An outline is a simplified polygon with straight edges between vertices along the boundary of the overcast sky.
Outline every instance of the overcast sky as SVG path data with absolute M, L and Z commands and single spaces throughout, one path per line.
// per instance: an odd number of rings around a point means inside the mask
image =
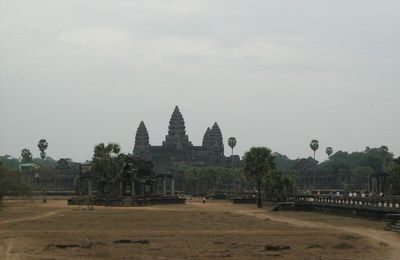
M 45 138 L 49 141 L 48 155 L 54 158 L 67 157 L 82 161 L 91 158 L 94 145 L 100 142 L 118 142 L 124 152 L 132 152 L 135 134 L 139 121 L 144 120 L 149 130 L 151 144 L 159 146 L 167 133 L 168 122 L 175 105 L 179 105 L 186 122 L 187 132 L 192 143 L 200 146 L 205 129 L 218 121 L 225 140 L 234 135 L 238 141 L 236 152 L 242 154 L 252 146 L 265 146 L 294 158 L 312 155 L 308 142 L 315 138 L 321 142 L 316 159 L 325 160 L 325 147 L 331 146 L 336 150 L 354 151 L 386 144 L 396 155 L 400 155 L 400 1 L 340 0 L 269 1 L 265 0 L 145 0 L 92 1 L 64 0 L 0 0 L 0 155 L 7 154 L 19 157 L 21 149 L 30 148 L 36 158 L 40 155 L 37 146 L 38 139 Z

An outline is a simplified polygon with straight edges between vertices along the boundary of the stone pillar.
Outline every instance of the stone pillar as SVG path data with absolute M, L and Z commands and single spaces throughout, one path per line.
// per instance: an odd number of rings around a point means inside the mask
M 372 181 L 371 177 L 368 177 L 368 191 L 371 192 L 372 192 Z
M 163 180 L 163 195 L 166 196 L 166 178 L 164 175 Z
M 135 189 L 135 183 L 133 180 L 131 183 L 131 196 L 136 196 Z
M 119 195 L 122 197 L 124 194 L 125 193 L 124 188 L 125 188 L 122 182 L 120 182 L 119 185 Z
M 92 181 L 93 180 L 89 179 L 88 184 L 88 195 L 91 196 L 92 196 Z
M 386 176 L 383 176 L 382 191 L 384 193 L 386 193 Z
M 153 195 L 157 195 L 158 193 L 157 188 L 157 184 L 156 186 L 157 182 L 153 182 L 152 185 L 152 192 L 151 190 L 152 194 Z
M 174 196 L 175 190 L 175 185 L 174 180 L 175 179 L 171 178 L 171 195 Z
M 377 189 L 378 190 L 375 192 L 379 194 L 381 190 L 380 189 L 380 183 L 379 176 L 377 176 L 376 179 L 377 185 Z

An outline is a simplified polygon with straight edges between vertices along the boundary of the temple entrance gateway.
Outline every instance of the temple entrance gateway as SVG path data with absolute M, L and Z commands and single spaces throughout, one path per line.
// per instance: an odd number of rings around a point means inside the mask
M 172 174 L 155 174 L 152 162 L 143 159 L 133 158 L 124 164 L 122 171 L 111 176 L 101 176 L 92 170 L 93 166 L 88 164 L 80 166 L 80 172 L 77 185 L 79 197 L 71 198 L 68 204 L 78 204 L 81 202 L 89 200 L 92 204 L 99 205 L 119 205 L 123 206 L 159 203 L 184 203 L 185 199 L 174 196 L 175 190 L 174 180 Z

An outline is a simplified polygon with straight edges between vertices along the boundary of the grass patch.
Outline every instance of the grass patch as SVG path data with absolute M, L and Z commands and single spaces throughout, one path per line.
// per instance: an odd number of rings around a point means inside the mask
M 323 248 L 321 245 L 317 244 L 312 244 L 308 245 L 304 248 L 307 249 L 319 249 Z
M 333 249 L 340 250 L 351 249 L 354 247 L 346 243 L 342 242 L 342 243 L 337 244 L 332 247 Z
M 358 236 L 352 235 L 348 234 L 350 235 L 344 235 L 342 238 L 345 240 L 357 240 L 361 238 Z

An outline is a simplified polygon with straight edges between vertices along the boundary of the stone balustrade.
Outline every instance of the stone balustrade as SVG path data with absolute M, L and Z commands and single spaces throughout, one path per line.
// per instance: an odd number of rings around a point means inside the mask
M 363 209 L 385 211 L 396 212 L 400 212 L 400 197 L 355 197 L 341 196 L 319 195 L 300 195 L 293 198 L 294 202 L 300 204 L 310 204 L 318 206 L 322 206 L 339 207 L 346 208 Z

